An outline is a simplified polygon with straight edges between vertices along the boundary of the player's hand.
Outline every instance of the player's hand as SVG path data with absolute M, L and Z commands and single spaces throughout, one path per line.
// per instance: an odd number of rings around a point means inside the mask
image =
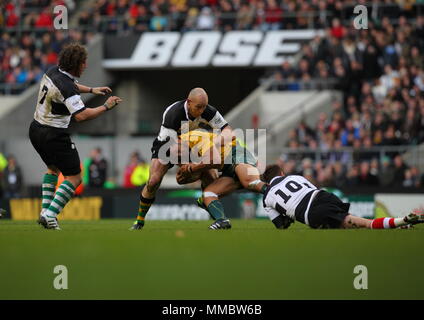
M 105 107 L 109 110 L 113 109 L 115 106 L 121 102 L 122 102 L 122 99 L 116 96 L 112 96 L 108 98 L 104 104 Z
M 94 87 L 96 88 L 92 88 L 92 93 L 96 95 L 103 95 L 111 93 L 113 91 L 108 87 Z
M 293 222 L 294 224 L 294 220 L 291 217 L 284 215 L 283 216 L 283 222 L 282 229 L 287 229 Z
M 182 178 L 186 178 L 190 176 L 191 174 L 191 172 L 189 172 L 189 164 L 184 164 L 186 165 L 182 165 L 176 174 Z
M 188 164 L 183 164 L 177 172 L 176 179 L 178 184 L 183 184 L 192 183 L 200 179 L 202 172 L 199 171 L 199 172 L 192 173 L 188 171 Z

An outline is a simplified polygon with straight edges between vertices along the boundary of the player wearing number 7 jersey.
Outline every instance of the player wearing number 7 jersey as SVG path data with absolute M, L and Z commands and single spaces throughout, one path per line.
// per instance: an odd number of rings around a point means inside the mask
M 119 97 L 113 96 L 109 97 L 103 105 L 95 108 L 86 108 L 79 93 L 92 93 L 98 95 L 104 95 L 110 93 L 111 89 L 107 87 L 90 88 L 77 83 L 76 77 L 80 77 L 86 67 L 87 52 L 85 48 L 78 44 L 70 44 L 63 49 L 59 56 L 59 65 L 51 68 L 45 73 L 41 81 L 34 117 L 29 129 L 29 136 L 32 144 L 47 167 L 47 171 L 44 176 L 42 187 L 42 210 L 39 222 L 45 229 L 60 229 L 56 218 L 74 194 L 75 190 L 81 183 L 80 159 L 74 144 L 71 140 L 67 129 L 71 120 L 82 121 L 93 119 L 110 110 L 122 101 Z M 60 171 L 65 179 L 55 191 L 55 188 Z
M 408 227 L 418 223 L 423 223 L 424 219 L 423 208 L 416 209 L 405 217 L 395 218 L 387 218 L 367 219 L 355 216 L 349 213 L 350 203 L 344 203 L 336 196 L 323 190 L 319 189 L 302 176 L 296 175 L 285 176 L 281 169 L 278 165 L 269 165 L 262 176 L 263 180 L 269 184 L 263 196 L 263 205 L 270 219 L 278 229 L 283 229 L 288 228 L 295 220 L 310 226 L 312 228 L 320 228 L 324 229 L 335 228 L 359 228 L 382 229 L 404 227 Z

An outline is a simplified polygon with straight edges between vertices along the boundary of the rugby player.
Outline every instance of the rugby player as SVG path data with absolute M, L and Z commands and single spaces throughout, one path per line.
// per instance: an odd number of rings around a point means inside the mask
M 203 127 L 209 129 L 216 129 L 220 130 L 220 134 L 216 138 L 217 140 L 222 138 L 231 137 L 233 133 L 231 128 L 216 108 L 208 104 L 208 96 L 205 90 L 201 88 L 194 88 L 189 93 L 187 99 L 178 101 L 167 107 L 163 114 L 162 123 L 158 137 L 154 141 L 151 149 L 152 155 L 150 166 L 149 179 L 147 183 L 140 192 L 139 207 L 136 220 L 131 228 L 133 230 L 138 230 L 142 229 L 145 223 L 145 218 L 149 209 L 154 202 L 156 193 L 166 172 L 176 163 L 171 163 L 169 158 L 172 145 L 176 143 L 183 127 L 188 131 Z
M 346 229 L 355 228 L 383 229 L 394 228 L 403 228 L 424 222 L 424 218 L 423 209 L 417 209 L 410 213 L 405 217 L 393 218 L 387 218 L 367 219 L 355 216 L 349 213 L 350 203 L 344 203 L 336 196 L 331 193 L 321 190 L 316 187 L 308 180 L 302 176 L 296 175 L 291 175 L 285 176 L 279 165 L 268 165 L 262 177 L 265 182 L 269 184 L 263 196 L 263 203 L 265 210 L 276 227 L 280 229 L 288 228 L 296 220 L 313 228 L 328 229 L 342 228 Z
M 256 167 L 257 161 L 255 157 L 251 154 L 249 150 L 239 144 L 235 137 L 228 141 L 218 140 L 214 133 L 195 130 L 184 134 L 180 136 L 181 143 L 186 143 L 192 152 L 196 152 L 203 157 L 199 163 L 191 163 L 182 165 L 177 174 L 177 182 L 181 184 L 192 182 L 198 178 L 200 173 L 206 170 L 217 169 L 222 173 L 220 177 L 202 188 L 203 190 L 202 197 L 198 199 L 198 205 L 207 211 L 214 220 L 215 220 L 209 228 L 214 230 L 231 228 L 231 224 L 229 220 L 225 215 L 223 206 L 219 199 L 224 196 L 238 189 L 243 188 L 259 193 L 263 193 L 266 189 L 266 184 L 260 180 L 260 176 L 259 171 Z
M 119 97 L 113 96 L 109 97 L 103 105 L 95 108 L 86 108 L 81 98 L 80 93 L 92 93 L 98 95 L 104 95 L 112 92 L 109 87 L 99 87 L 93 88 L 78 84 L 76 78 L 80 77 L 87 65 L 87 50 L 79 44 L 73 43 L 63 48 L 59 56 L 58 66 L 52 67 L 42 76 L 34 117 L 29 129 L 29 137 L 32 144 L 47 167 L 47 171 L 44 176 L 42 184 L 42 210 L 38 221 L 44 228 L 60 230 L 57 220 L 58 215 L 70 200 L 81 182 L 81 172 L 78 152 L 67 130 L 71 120 L 82 121 L 94 119 L 113 108 L 122 101 Z M 55 192 L 56 186 L 60 172 L 64 175 L 64 180 Z

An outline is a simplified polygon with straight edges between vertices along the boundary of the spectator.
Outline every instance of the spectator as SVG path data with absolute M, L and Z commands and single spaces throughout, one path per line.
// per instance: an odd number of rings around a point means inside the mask
M 378 180 L 377 175 L 372 175 L 370 171 L 370 163 L 367 161 L 362 161 L 360 166 L 359 181 L 360 184 L 366 186 L 377 186 L 378 184 Z
M 238 30 L 251 30 L 253 25 L 255 13 L 253 5 L 249 5 L 248 3 L 242 3 L 240 9 L 237 13 L 236 26 Z
M 131 177 L 140 160 L 140 156 L 138 152 L 134 151 L 135 152 L 131 153 L 129 161 L 127 165 L 124 170 L 124 174 L 123 185 L 124 188 L 131 188 L 135 186 L 131 181 Z
M 197 29 L 200 30 L 213 30 L 215 26 L 215 18 L 213 14 L 212 15 L 212 10 L 208 7 L 203 7 L 197 19 Z
M 149 163 L 145 162 L 141 157 L 139 162 L 135 168 L 131 176 L 131 183 L 135 186 L 141 186 L 147 182 L 149 178 L 149 173 L 150 167 Z
M 401 185 L 405 177 L 405 172 L 408 168 L 408 166 L 404 163 L 402 158 L 401 155 L 396 155 L 394 159 L 394 182 L 398 184 L 399 185 Z
M 101 148 L 97 147 L 90 152 L 88 171 L 88 186 L 96 188 L 102 188 L 107 180 L 107 162 L 103 157 Z
M 3 174 L 3 178 L 4 194 L 6 198 L 19 198 L 21 194 L 21 191 L 23 183 L 22 173 L 20 168 L 17 164 L 16 160 L 14 156 L 8 156 L 8 162 L 7 166 L 4 170 Z
M 384 187 L 386 187 L 391 186 L 394 182 L 394 169 L 388 156 L 384 156 L 382 159 L 382 167 L 379 173 L 379 177 L 380 185 Z
M 351 166 L 347 174 L 347 177 L 346 186 L 358 186 L 360 182 L 359 177 L 359 172 L 358 167 L 355 163 L 353 166 Z
M 278 5 L 276 1 L 277 0 L 267 0 L 267 3 L 265 11 L 265 24 L 263 25 L 264 31 L 269 30 L 278 30 L 282 28 L 282 10 Z

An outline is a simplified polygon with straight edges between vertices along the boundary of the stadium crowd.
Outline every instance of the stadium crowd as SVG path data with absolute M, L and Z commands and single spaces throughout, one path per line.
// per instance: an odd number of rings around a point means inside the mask
M 89 9 L 81 13 L 79 20 L 79 25 L 107 32 L 126 31 L 134 32 L 155 31 L 230 30 L 248 30 L 257 29 L 265 31 L 270 30 L 289 29 L 322 28 L 329 25 L 331 17 L 345 18 L 351 15 L 354 6 L 359 4 L 355 1 L 327 0 L 303 0 L 299 1 L 287 0 L 160 0 L 96 0 Z M 377 14 L 394 18 L 400 14 L 410 17 L 415 15 L 418 9 L 414 1 L 373 1 L 370 11 L 375 10 Z M 377 7 L 378 4 L 385 4 Z
M 57 5 L 66 5 L 70 14 L 75 6 L 74 0 L 27 0 L 23 1 L 19 0 L 2 2 L 0 6 L 0 50 L 0 94 L 16 94 L 22 92 L 30 85 L 38 82 L 46 70 L 52 65 L 56 65 L 59 52 L 64 45 L 73 41 L 77 41 L 85 44 L 91 40 L 93 33 L 85 33 L 72 29 L 68 31 L 53 29 L 53 7 Z
M 361 148 L 369 148 L 375 146 L 392 146 L 415 145 L 424 142 L 424 30 L 423 1 L 373 1 L 367 4 L 369 12 L 369 29 L 357 30 L 351 27 L 352 8 L 359 2 L 334 0 L 248 0 L 94 0 L 89 2 L 77 14 L 79 30 L 54 31 L 52 9 L 56 5 L 65 4 L 72 14 L 76 6 L 76 0 L 11 0 L 2 2 L 0 10 L 0 26 L 2 30 L 0 41 L 0 93 L 4 92 L 3 84 L 31 84 L 37 82 L 48 67 L 56 64 L 59 51 L 69 41 L 88 42 L 95 32 L 121 32 L 215 30 L 264 30 L 322 28 L 325 34 L 304 45 L 300 54 L 300 59 L 294 64 L 286 61 L 276 70 L 271 70 L 268 74 L 275 78 L 273 89 L 294 90 L 306 88 L 316 79 L 323 83 L 334 79 L 336 88 L 343 92 L 343 100 L 334 102 L 331 115 L 321 114 L 315 126 L 309 127 L 304 121 L 291 133 L 287 146 L 293 151 L 282 156 L 281 162 L 287 172 L 300 172 L 321 184 L 355 185 L 366 184 L 384 185 L 399 184 L 406 186 L 424 186 L 424 178 L 415 167 L 408 167 L 397 152 L 381 154 L 370 152 L 360 152 Z M 309 155 L 297 150 L 303 147 L 322 150 L 319 160 L 309 150 Z M 352 147 L 359 152 L 348 153 L 337 148 Z M 12 93 L 22 92 L 19 87 L 13 87 Z M 129 175 L 126 183 L 131 183 Z
M 8 0 L 0 3 L 0 29 L 4 29 L 0 36 L 0 93 L 12 94 L 21 92 L 29 85 L 37 82 L 48 67 L 56 63 L 58 53 L 64 44 L 70 41 L 88 42 L 95 32 L 108 33 L 118 32 L 122 33 L 152 31 L 233 30 L 264 30 L 319 28 L 328 28 L 336 42 L 344 39 L 343 44 L 355 46 L 341 22 L 351 17 L 353 8 L 357 3 L 353 1 L 329 0 L 304 0 L 300 1 L 284 0 L 100 0 L 87 1 L 76 14 L 78 22 L 78 32 L 71 28 L 68 33 L 62 30 L 54 32 L 53 25 L 54 16 L 53 11 L 54 6 L 65 5 L 70 13 L 76 12 L 77 4 L 83 4 L 75 0 Z M 386 17 L 382 26 L 390 25 L 389 18 L 401 16 L 405 19 L 409 17 L 415 17 L 424 7 L 421 0 L 413 1 L 374 1 L 367 5 L 370 15 L 374 17 Z M 299 78 L 305 81 L 314 76 L 325 78 L 332 74 L 319 64 L 316 69 L 312 61 L 305 60 L 297 72 Z M 347 70 L 339 66 L 340 62 L 335 62 L 336 77 L 343 78 Z M 309 71 L 316 70 L 316 75 L 304 71 L 306 67 Z M 367 73 L 379 72 L 372 68 Z M 340 86 L 347 85 L 342 80 Z M 290 75 L 289 80 L 295 79 Z
M 391 151 L 386 152 L 384 157 L 378 152 L 372 152 L 374 146 L 393 146 L 416 145 L 424 142 L 424 16 L 418 16 L 413 24 L 407 21 L 404 16 L 399 16 L 396 29 L 386 16 L 379 24 L 371 25 L 371 29 L 359 31 L 342 26 L 337 18 L 333 19 L 331 28 L 326 28 L 326 37 L 318 37 L 310 43 L 303 46 L 299 61 L 295 66 L 286 61 L 273 73 L 278 89 L 298 90 L 301 82 L 307 83 L 311 79 L 328 79 L 332 77 L 336 79 L 336 88 L 343 92 L 343 100 L 333 102 L 331 114 L 321 113 L 314 127 L 310 127 L 303 121 L 290 133 L 287 146 L 292 151 L 282 156 L 281 160 L 286 170 L 300 172 L 316 181 L 321 185 L 387 185 L 424 186 L 424 175 L 420 176 L 417 167 L 407 167 L 398 152 Z M 300 148 L 309 148 L 309 155 L 302 152 L 296 152 Z M 348 154 L 342 147 L 352 147 L 354 151 Z M 314 152 L 319 148 L 321 156 L 317 159 Z M 290 83 L 279 81 L 283 79 L 293 80 Z M 299 163 L 306 155 L 307 159 Z M 318 160 L 311 163 L 310 159 Z M 294 165 L 293 160 L 299 161 Z

